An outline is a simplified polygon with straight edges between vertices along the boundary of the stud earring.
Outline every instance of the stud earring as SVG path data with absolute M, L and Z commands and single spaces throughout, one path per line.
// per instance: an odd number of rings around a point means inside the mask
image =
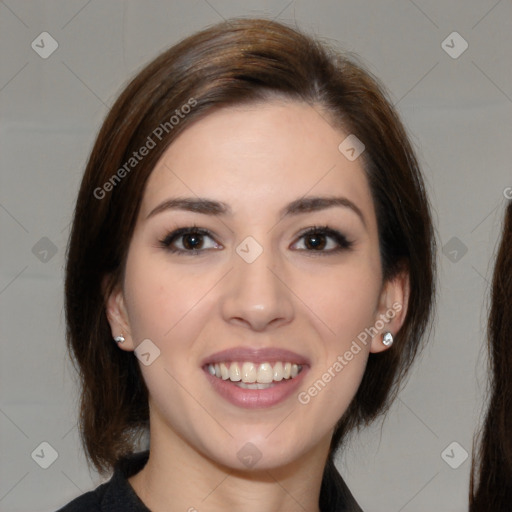
M 385 332 L 383 335 L 382 343 L 386 346 L 391 346 L 393 343 L 393 335 L 389 332 Z
M 121 336 L 114 337 L 114 341 L 117 343 L 123 343 L 125 340 L 124 336 L 120 335 Z

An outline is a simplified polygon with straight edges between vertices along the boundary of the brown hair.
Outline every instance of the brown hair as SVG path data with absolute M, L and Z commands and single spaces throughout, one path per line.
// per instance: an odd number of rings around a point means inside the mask
M 421 345 L 430 318 L 434 296 L 435 246 L 430 210 L 418 164 L 405 130 L 379 82 L 352 57 L 348 57 L 290 27 L 264 19 L 231 19 L 190 36 L 164 52 L 138 73 L 123 91 L 104 121 L 89 159 L 79 192 L 68 250 L 65 289 L 68 345 L 74 356 L 82 384 L 81 415 L 81 434 L 88 456 L 99 471 L 110 469 L 120 457 L 133 450 L 135 435 L 148 426 L 148 399 L 137 361 L 133 354 L 119 350 L 113 341 L 106 316 L 101 282 L 104 275 L 111 275 L 111 287 L 122 279 L 123 266 L 146 182 L 158 159 L 181 131 L 214 108 L 269 99 L 276 96 L 306 102 L 320 108 L 334 125 L 359 138 L 366 148 L 362 156 L 377 214 L 382 265 L 384 279 L 391 279 L 403 270 L 410 273 L 410 295 L 406 319 L 391 348 L 380 354 L 371 354 L 365 375 L 355 398 L 335 429 L 326 471 L 334 471 L 334 454 L 346 432 L 373 419 L 388 407 Z M 121 179 L 114 179 L 115 174 L 148 139 L 160 126 L 166 126 L 157 145 Z M 176 123 L 168 123 L 172 116 L 190 110 Z
M 470 491 L 470 512 L 502 511 L 510 510 L 512 503 L 512 328 L 512 200 L 506 211 L 501 242 L 497 255 L 492 283 L 490 312 L 488 324 L 488 348 L 491 372 L 490 379 L 490 398 L 477 455 L 473 457 Z

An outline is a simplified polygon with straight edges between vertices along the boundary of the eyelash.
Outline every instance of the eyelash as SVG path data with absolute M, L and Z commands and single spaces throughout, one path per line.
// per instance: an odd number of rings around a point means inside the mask
M 332 238 L 339 245 L 335 249 L 331 249 L 326 251 L 320 250 L 299 249 L 311 253 L 316 253 L 323 256 L 338 253 L 352 248 L 354 242 L 347 239 L 343 234 L 336 230 L 325 225 L 323 226 L 314 226 L 308 229 L 300 235 L 299 239 L 309 236 L 321 234 L 321 235 Z M 160 246 L 172 253 L 184 255 L 197 255 L 209 249 L 201 249 L 185 250 L 174 247 L 171 244 L 181 237 L 189 235 L 209 236 L 213 241 L 214 237 L 209 230 L 203 228 L 199 228 L 195 226 L 180 228 L 170 233 L 163 239 L 159 241 Z

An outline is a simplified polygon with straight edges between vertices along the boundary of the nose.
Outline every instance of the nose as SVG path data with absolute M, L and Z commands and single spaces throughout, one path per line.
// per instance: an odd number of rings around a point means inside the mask
M 277 264 L 278 257 L 265 249 L 254 262 L 248 263 L 234 251 L 233 256 L 233 268 L 227 277 L 228 282 L 221 297 L 221 309 L 224 320 L 232 324 L 249 328 L 255 331 L 262 331 L 279 327 L 292 321 L 294 316 L 293 294 L 287 283 L 286 276 L 282 267 Z

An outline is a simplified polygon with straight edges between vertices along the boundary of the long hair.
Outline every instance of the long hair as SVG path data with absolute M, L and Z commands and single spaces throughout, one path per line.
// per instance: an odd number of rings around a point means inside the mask
M 492 284 L 490 311 L 488 325 L 488 349 L 491 373 L 490 378 L 490 399 L 485 420 L 481 434 L 479 449 L 473 459 L 470 490 L 470 512 L 512 512 L 512 200 L 506 211 L 501 240 L 496 259 Z
M 190 36 L 161 54 L 138 73 L 122 92 L 104 121 L 89 158 L 78 196 L 67 256 L 65 295 L 68 346 L 81 379 L 81 435 L 88 457 L 100 472 L 110 470 L 120 458 L 133 450 L 136 437 L 148 427 L 149 416 L 147 391 L 136 359 L 132 353 L 119 350 L 112 341 L 105 310 L 105 292 L 101 286 L 103 277 L 110 276 L 110 288 L 120 281 L 129 244 L 146 182 L 156 163 L 166 149 L 181 132 L 214 109 L 280 97 L 308 103 L 320 109 L 333 126 L 348 134 L 355 134 L 366 147 L 361 157 L 376 210 L 383 275 L 387 281 L 402 271 L 409 272 L 411 289 L 407 317 L 391 348 L 381 354 L 371 354 L 361 385 L 347 412 L 336 427 L 329 456 L 328 474 L 332 475 L 333 457 L 345 433 L 357 426 L 369 422 L 388 407 L 421 345 L 431 313 L 434 293 L 435 245 L 430 210 L 421 173 L 411 143 L 382 85 L 354 59 L 286 25 L 263 19 L 231 19 Z M 149 136 L 157 145 L 139 161 L 132 161 L 132 154 L 148 143 Z

